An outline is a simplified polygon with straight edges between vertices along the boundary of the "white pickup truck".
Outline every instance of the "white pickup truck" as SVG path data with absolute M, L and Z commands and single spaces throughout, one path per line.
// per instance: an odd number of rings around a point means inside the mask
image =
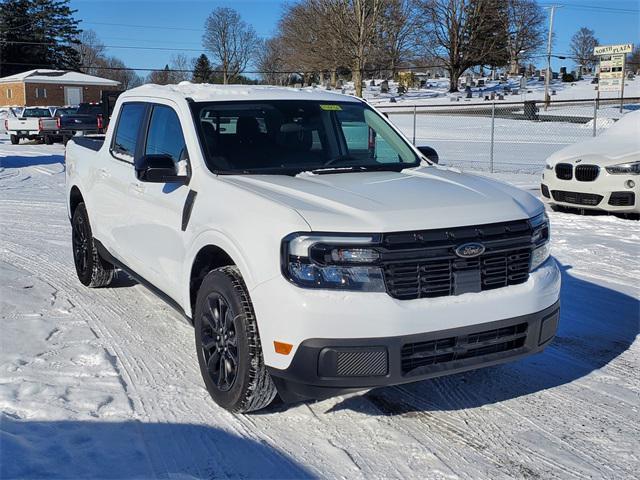
M 50 109 L 46 107 L 26 107 L 20 116 L 5 119 L 5 128 L 12 144 L 17 144 L 24 138 L 31 140 L 39 139 L 41 136 L 41 120 L 50 119 L 53 117 Z
M 266 407 L 276 395 L 289 402 L 402 383 L 498 364 L 541 351 L 555 335 L 559 314 L 560 272 L 549 248 L 549 225 L 542 203 L 527 192 L 493 180 L 465 174 L 433 164 L 384 117 L 362 100 L 329 92 L 261 87 L 187 85 L 147 85 L 125 92 L 117 101 L 112 121 L 103 139 L 73 138 L 66 150 L 67 197 L 75 265 L 80 282 L 91 287 L 108 286 L 117 268 L 125 270 L 182 312 L 195 326 L 196 352 L 204 382 L 214 401 L 233 412 L 245 412 Z

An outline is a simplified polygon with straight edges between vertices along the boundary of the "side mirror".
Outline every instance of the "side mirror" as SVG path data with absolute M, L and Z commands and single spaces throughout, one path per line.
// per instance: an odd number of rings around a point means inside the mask
M 139 181 L 158 183 L 181 182 L 186 180 L 187 176 L 177 175 L 176 166 L 171 156 L 164 154 L 153 154 L 142 156 L 136 169 Z
M 438 154 L 434 148 L 427 146 L 418 146 L 416 147 L 420 152 L 420 153 L 434 163 L 437 164 L 439 163 L 439 158 Z

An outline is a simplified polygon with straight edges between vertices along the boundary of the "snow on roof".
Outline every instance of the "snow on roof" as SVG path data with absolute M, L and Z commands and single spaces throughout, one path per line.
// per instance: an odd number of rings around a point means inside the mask
M 292 88 L 268 86 L 242 85 L 196 84 L 188 82 L 181 82 L 176 85 L 166 85 L 146 84 L 123 93 L 123 97 L 138 96 L 147 96 L 173 99 L 190 98 L 197 101 L 259 100 L 309 100 L 335 102 L 356 102 L 360 100 L 352 96 L 317 88 Z
M 48 83 L 76 85 L 89 85 L 112 86 L 118 86 L 121 82 L 76 72 L 60 70 L 42 69 L 36 69 L 0 78 L 0 83 L 16 82 L 35 83 Z

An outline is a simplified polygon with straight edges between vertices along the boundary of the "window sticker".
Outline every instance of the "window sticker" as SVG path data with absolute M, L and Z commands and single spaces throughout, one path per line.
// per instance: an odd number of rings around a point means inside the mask
M 339 105 L 333 104 L 321 104 L 320 107 L 322 110 L 329 111 L 341 111 L 342 109 L 343 108 Z

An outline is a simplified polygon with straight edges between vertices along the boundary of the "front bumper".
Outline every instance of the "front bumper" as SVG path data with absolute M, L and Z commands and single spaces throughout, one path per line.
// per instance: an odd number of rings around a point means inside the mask
M 283 370 L 288 368 L 298 348 L 305 340 L 322 338 L 341 339 L 362 339 L 394 337 L 428 333 L 471 326 L 526 315 L 544 310 L 557 302 L 560 294 L 561 276 L 556 260 L 551 258 L 529 275 L 526 283 L 475 293 L 466 293 L 461 295 L 398 301 L 386 293 L 340 291 L 305 289 L 295 286 L 280 275 L 253 288 L 250 293 L 257 318 L 265 364 L 276 369 Z M 287 355 L 276 353 L 274 346 L 275 341 L 293 345 L 292 351 Z
M 579 181 L 574 178 L 567 180 L 558 179 L 553 171 L 544 171 L 541 186 L 542 196 L 547 203 L 573 208 L 596 210 L 618 213 L 640 213 L 640 177 L 636 175 L 609 175 L 603 167 L 595 181 Z M 635 185 L 632 189 L 626 185 L 629 180 L 633 181 Z
M 333 339 L 306 339 L 299 347 L 289 367 L 284 370 L 268 367 L 283 401 L 292 402 L 313 398 L 320 399 L 343 393 L 376 387 L 401 384 L 503 363 L 542 351 L 551 341 L 556 333 L 559 316 L 559 302 L 537 313 L 485 323 L 427 333 L 383 338 Z

